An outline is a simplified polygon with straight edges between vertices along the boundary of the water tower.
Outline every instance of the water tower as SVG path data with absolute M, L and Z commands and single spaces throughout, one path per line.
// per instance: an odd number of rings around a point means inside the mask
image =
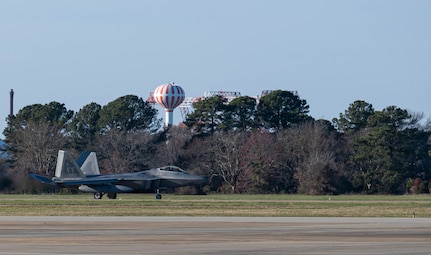
M 166 114 L 165 121 L 165 127 L 172 126 L 173 122 L 173 110 L 183 102 L 185 98 L 185 94 L 183 89 L 179 86 L 174 84 L 168 83 L 169 84 L 164 84 L 157 87 L 154 92 L 153 96 L 156 103 L 158 103 L 161 107 L 165 109 Z

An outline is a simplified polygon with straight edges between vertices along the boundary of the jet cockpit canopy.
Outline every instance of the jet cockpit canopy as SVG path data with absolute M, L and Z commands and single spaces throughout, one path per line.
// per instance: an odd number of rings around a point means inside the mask
M 179 167 L 175 166 L 163 166 L 165 167 L 161 167 L 158 169 L 165 171 L 175 172 L 186 173 L 187 175 L 187 172 Z

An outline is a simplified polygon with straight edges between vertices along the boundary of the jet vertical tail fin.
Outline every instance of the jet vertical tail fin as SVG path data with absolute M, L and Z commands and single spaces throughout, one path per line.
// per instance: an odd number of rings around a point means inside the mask
M 95 152 L 83 152 L 77 160 L 78 165 L 81 169 L 84 174 L 84 175 L 89 176 L 100 175 L 100 173 L 97 159 L 96 154 Z
M 72 153 L 66 152 L 68 151 L 59 150 L 58 155 L 55 176 L 56 177 L 63 180 L 66 179 L 81 179 L 86 178 L 85 174 L 84 174 L 71 154 Z

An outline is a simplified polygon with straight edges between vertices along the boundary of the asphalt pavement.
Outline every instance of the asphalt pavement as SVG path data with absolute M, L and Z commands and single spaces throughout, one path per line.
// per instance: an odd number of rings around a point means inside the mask
M 123 255 L 136 254 L 245 254 L 249 255 L 260 254 L 329 254 L 333 255 L 360 254 L 380 255 L 385 254 L 398 255 L 431 254 L 431 219 L 425 218 L 344 218 L 246 217 L 26 217 L 4 216 L 0 218 L 0 254 L 34 255 L 49 254 L 119 254 Z

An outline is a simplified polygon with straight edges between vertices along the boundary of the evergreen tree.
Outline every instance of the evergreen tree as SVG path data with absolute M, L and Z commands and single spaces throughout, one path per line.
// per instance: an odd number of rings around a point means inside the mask
M 218 130 L 226 130 L 228 126 L 226 122 L 226 110 L 227 108 L 226 103 L 227 99 L 219 95 L 216 95 L 211 97 L 205 98 L 193 104 L 194 112 L 188 115 L 185 123 L 188 127 L 193 129 L 195 133 L 200 134 L 214 134 Z
M 350 104 L 347 110 L 345 110 L 344 114 L 340 113 L 339 119 L 333 118 L 333 122 L 339 131 L 358 131 L 366 127 L 367 123 L 369 117 L 374 114 L 374 109 L 372 105 L 364 101 L 360 100 L 357 100 Z
M 100 117 L 98 121 L 98 126 L 102 133 L 115 129 L 126 132 L 144 130 L 142 131 L 156 132 L 161 126 L 162 120 L 157 118 L 158 111 L 145 101 L 143 99 L 133 95 L 125 95 L 109 103 L 100 110 Z
M 228 105 L 228 109 L 230 121 L 230 127 L 227 128 L 231 130 L 248 131 L 257 128 L 256 111 L 256 99 L 246 96 L 242 96 L 232 100 Z
M 311 119 L 311 118 L 308 114 L 309 110 L 309 106 L 305 99 L 300 99 L 298 95 L 290 91 L 276 90 L 266 95 L 261 98 L 257 107 L 257 115 L 259 119 L 261 126 L 266 129 L 271 130 L 275 130 L 284 129 L 289 127 L 293 124 L 297 124 L 303 121 Z
M 74 147 L 78 150 L 82 150 L 87 149 L 87 146 L 92 144 L 95 140 L 96 135 L 99 131 L 98 124 L 97 126 L 100 116 L 101 106 L 95 102 L 86 105 L 75 114 L 71 122 L 68 126 L 74 141 Z

